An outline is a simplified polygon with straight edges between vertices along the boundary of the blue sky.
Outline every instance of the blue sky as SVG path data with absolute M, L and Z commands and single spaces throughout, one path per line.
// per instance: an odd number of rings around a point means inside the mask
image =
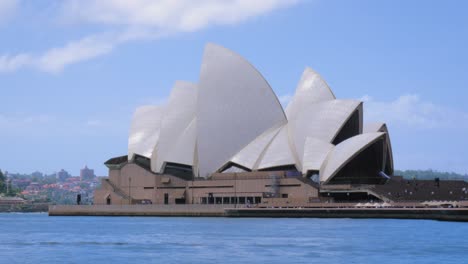
M 309 65 L 325 78 L 339 98 L 362 99 L 365 103 L 365 121 L 386 121 L 391 133 L 396 169 L 431 169 L 468 173 L 468 106 L 466 102 L 468 95 L 468 21 L 466 1 L 364 1 L 319 1 L 258 0 L 254 1 L 172 1 L 123 0 L 81 1 L 70 0 L 52 1 L 0 0 L 0 169 L 28 173 L 38 170 L 50 174 L 63 168 L 76 176 L 85 164 L 95 169 L 99 175 L 108 175 L 103 162 L 111 157 L 126 154 L 129 125 L 134 109 L 141 105 L 162 103 L 167 97 L 175 80 L 197 81 L 204 44 L 214 42 L 237 52 L 253 63 L 269 82 L 284 104 L 292 96 L 303 69 Z

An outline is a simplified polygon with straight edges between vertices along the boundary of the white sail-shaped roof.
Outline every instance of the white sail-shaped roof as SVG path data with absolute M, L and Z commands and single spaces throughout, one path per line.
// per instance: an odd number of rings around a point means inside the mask
M 219 46 L 212 44 L 208 44 L 205 49 L 200 75 L 197 111 L 197 141 L 199 169 L 199 175 L 205 177 L 214 172 L 227 162 L 244 147 L 268 129 L 281 122 L 286 123 L 286 118 L 282 108 L 276 96 L 267 82 L 255 68 L 238 54 Z
M 305 142 L 303 159 L 302 170 L 304 174 L 310 171 L 319 171 L 325 160 L 329 152 L 334 148 L 333 144 L 311 137 L 307 137 Z
M 344 167 L 346 164 L 369 146 L 382 137 L 386 134 L 378 131 L 377 133 L 367 133 L 355 136 L 346 140 L 335 146 L 328 156 L 320 171 L 320 181 L 326 183 L 332 179 L 340 169 Z
M 393 153 L 390 138 L 389 132 L 386 124 L 381 122 L 377 122 L 373 123 L 367 123 L 365 124 L 363 129 L 363 133 L 382 132 L 386 133 L 386 139 L 388 151 L 387 151 L 386 155 L 389 155 L 388 160 L 390 164 L 388 164 L 390 168 L 390 169 L 389 173 L 393 173 L 394 164 L 393 163 Z M 387 160 L 384 161 L 387 162 Z
M 174 144 L 171 148 L 169 154 L 164 157 L 164 162 L 168 162 L 182 164 L 186 165 L 193 166 L 195 161 L 195 157 L 196 131 L 196 118 L 194 118 L 187 127 L 182 133 Z
M 235 163 L 251 170 L 254 169 L 262 154 L 265 150 L 272 140 L 277 134 L 281 128 L 281 126 L 274 126 L 263 133 L 245 147 L 231 159 L 231 162 Z
M 382 130 L 386 130 L 385 125 L 385 123 L 379 122 L 373 122 L 371 123 L 365 123 L 363 127 L 363 133 L 383 132 L 387 132 Z
M 134 114 L 131 125 L 128 142 L 128 158 L 130 161 L 133 157 L 135 153 L 149 158 L 152 154 L 154 147 L 158 140 L 160 132 L 161 122 L 164 115 L 164 111 L 163 107 L 159 106 L 144 106 L 137 108 Z
M 289 138 L 287 125 L 284 125 L 278 133 L 273 139 L 265 151 L 257 168 L 254 169 L 260 170 L 264 169 L 271 168 L 293 164 L 297 166 L 297 161 L 293 152 L 290 142 Z
M 312 104 L 313 103 L 322 102 L 337 99 L 328 85 L 317 72 L 308 67 L 304 71 L 295 92 L 295 94 L 291 101 L 286 108 L 286 112 L 288 119 L 294 118 L 297 113 L 303 106 Z
M 180 139 L 181 136 L 194 118 L 196 113 L 197 91 L 196 85 L 192 83 L 181 81 L 177 81 L 173 87 L 161 126 L 161 130 L 158 144 L 155 153 L 153 153 L 151 164 L 151 169 L 155 172 L 161 172 L 163 166 L 174 147 Z M 186 152 L 192 152 L 188 148 Z
M 180 81 L 175 84 L 168 103 L 164 107 L 147 106 L 137 109 L 132 122 L 128 145 L 128 156 L 130 160 L 137 154 L 151 158 L 151 170 L 158 173 L 163 173 L 165 164 L 174 163 L 191 166 L 196 177 L 206 177 L 217 171 L 252 171 L 272 169 L 290 169 L 285 167 L 293 165 L 305 174 L 311 171 L 319 171 L 321 182 L 326 183 L 338 174 L 335 184 L 348 176 L 349 172 L 356 172 L 350 179 L 360 177 L 361 170 L 354 170 L 354 165 L 369 169 L 369 174 L 374 174 L 381 167 L 386 174 L 391 175 L 393 171 L 393 158 L 388 130 L 384 123 L 371 123 L 364 126 L 362 120 L 363 113 L 362 102 L 355 100 L 337 100 L 327 83 L 312 69 L 306 68 L 303 74 L 285 114 L 276 96 L 267 82 L 255 68 L 239 55 L 222 47 L 208 43 L 204 53 L 198 85 Z M 385 134 L 384 145 L 373 144 Z M 375 152 L 380 156 L 374 156 L 371 166 L 366 162 Z M 187 170 L 185 166 L 172 166 L 170 171 L 180 169 Z M 341 170 L 348 163 L 350 170 Z
M 303 105 L 294 119 L 290 119 L 288 125 L 298 154 L 301 159 L 300 162 L 303 163 L 302 159 L 304 151 L 305 138 L 310 137 L 318 139 L 328 143 L 332 143 L 334 139 L 346 122 L 359 107 L 363 107 L 361 101 L 351 100 L 332 100 L 308 105 Z

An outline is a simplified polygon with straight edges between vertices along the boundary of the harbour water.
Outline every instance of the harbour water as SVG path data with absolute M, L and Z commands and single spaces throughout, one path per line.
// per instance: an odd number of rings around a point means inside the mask
M 0 214 L 0 263 L 196 263 L 369 263 L 468 263 L 468 223 L 448 222 L 425 220 L 330 219 L 319 219 L 303 218 L 299 219 L 237 218 L 112 217 L 50 217 L 43 213 L 21 214 L 6 214 Z

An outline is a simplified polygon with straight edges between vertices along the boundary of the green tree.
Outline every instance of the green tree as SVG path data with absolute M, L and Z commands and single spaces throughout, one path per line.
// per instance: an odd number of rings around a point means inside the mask
M 18 192 L 18 190 L 14 188 L 13 188 L 11 180 L 8 180 L 7 183 L 8 187 L 7 188 L 8 191 L 6 195 L 9 196 L 16 196 L 16 195 Z
M 0 193 L 5 193 L 6 191 L 6 178 L 2 171 L 0 169 Z

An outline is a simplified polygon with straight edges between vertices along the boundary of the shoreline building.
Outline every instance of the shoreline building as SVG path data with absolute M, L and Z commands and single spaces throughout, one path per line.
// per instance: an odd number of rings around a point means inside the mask
M 96 176 L 95 177 L 94 171 L 93 169 L 89 169 L 86 164 L 84 168 L 80 170 L 80 179 L 83 181 L 89 180 L 93 180 Z
M 109 177 L 102 180 L 101 187 L 94 192 L 94 204 L 243 204 L 261 206 L 305 206 L 309 203 L 358 200 L 393 201 L 392 190 L 379 187 L 401 178 L 393 177 L 394 163 L 389 133 L 385 123 L 363 124 L 363 102 L 358 100 L 337 99 L 328 85 L 319 74 L 309 68 L 305 69 L 290 103 L 284 110 L 277 97 L 263 76 L 247 61 L 239 55 L 223 47 L 209 43 L 205 49 L 198 83 L 176 81 L 167 104 L 156 106 L 143 106 L 138 108 L 134 114 L 130 130 L 127 155 L 109 159 L 105 164 L 109 169 Z
M 62 182 L 66 181 L 67 179 L 71 177 L 71 176 L 68 172 L 63 169 L 60 170 L 60 171 L 56 173 L 56 177 L 57 179 L 58 180 Z

